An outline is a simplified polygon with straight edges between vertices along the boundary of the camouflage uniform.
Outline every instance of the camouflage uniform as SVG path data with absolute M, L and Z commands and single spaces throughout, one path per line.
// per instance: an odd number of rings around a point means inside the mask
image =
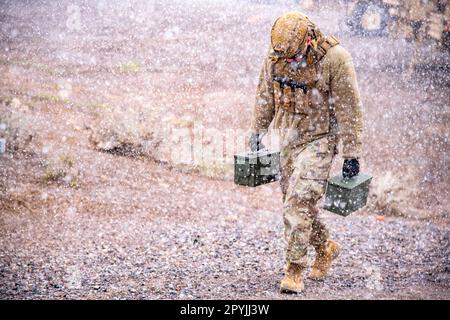
M 282 170 L 281 187 L 283 195 L 283 215 L 285 227 L 285 237 L 287 245 L 286 258 L 288 262 L 305 265 L 307 248 L 309 244 L 317 248 L 325 243 L 328 237 L 327 228 L 318 220 L 318 211 L 315 206 L 324 193 L 333 158 L 337 151 L 336 145 L 339 138 L 342 142 L 344 158 L 358 158 L 361 154 L 361 139 L 362 123 L 361 106 L 354 67 L 350 54 L 342 47 L 334 37 L 320 39 L 316 49 L 308 55 L 306 66 L 293 65 L 270 49 L 262 68 L 257 89 L 257 97 L 252 117 L 252 132 L 266 131 L 270 124 L 279 132 L 281 140 L 281 156 Z M 292 89 L 288 86 L 283 86 L 273 80 L 274 76 L 287 77 L 298 82 L 307 84 L 306 92 L 300 89 Z

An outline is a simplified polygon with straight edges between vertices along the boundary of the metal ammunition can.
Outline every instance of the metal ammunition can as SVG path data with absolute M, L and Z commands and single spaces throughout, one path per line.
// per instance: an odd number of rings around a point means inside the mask
M 279 180 L 280 176 L 280 152 L 271 152 L 267 150 L 260 150 L 256 152 L 251 152 L 234 156 L 234 182 L 239 185 L 254 187 Z
M 355 211 L 365 206 L 366 204 L 369 191 L 369 187 L 372 177 L 366 174 L 361 173 L 351 178 L 345 178 L 341 175 L 335 176 L 328 180 L 323 208 L 334 213 L 344 216 L 346 216 Z

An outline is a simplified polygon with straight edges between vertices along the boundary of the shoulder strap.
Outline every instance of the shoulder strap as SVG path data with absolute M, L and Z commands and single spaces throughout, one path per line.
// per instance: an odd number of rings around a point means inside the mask
M 339 44 L 340 43 L 338 39 L 334 36 L 328 36 L 319 44 L 317 48 L 319 49 L 319 60 L 324 56 L 325 56 L 328 50 L 333 47 Z

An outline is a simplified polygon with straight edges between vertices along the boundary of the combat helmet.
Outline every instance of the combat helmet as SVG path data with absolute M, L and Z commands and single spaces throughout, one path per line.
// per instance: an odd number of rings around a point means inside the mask
M 314 49 L 316 48 L 318 42 L 322 35 L 314 23 L 304 14 L 300 12 L 288 12 L 277 19 L 273 25 L 271 32 L 271 44 L 273 49 L 280 57 L 289 58 L 294 56 L 303 49 L 306 44 L 311 44 Z

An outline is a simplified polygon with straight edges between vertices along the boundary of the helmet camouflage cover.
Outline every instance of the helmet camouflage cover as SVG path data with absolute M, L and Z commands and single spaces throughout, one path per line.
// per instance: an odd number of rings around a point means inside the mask
M 290 12 L 281 16 L 277 19 L 272 27 L 271 34 L 271 43 L 273 50 L 281 56 L 288 58 L 292 57 L 304 47 L 308 35 L 311 35 L 313 40 L 317 40 L 316 27 L 309 19 L 307 16 L 299 12 Z

